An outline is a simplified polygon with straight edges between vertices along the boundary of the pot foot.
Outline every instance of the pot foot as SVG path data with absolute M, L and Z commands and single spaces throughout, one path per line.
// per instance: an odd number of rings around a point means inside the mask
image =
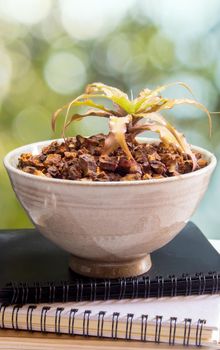
M 90 277 L 103 278 L 119 278 L 137 276 L 146 273 L 151 267 L 151 261 L 150 254 L 145 256 L 137 259 L 127 261 L 113 262 L 104 262 L 80 258 L 72 255 L 70 256 L 69 267 L 76 273 Z

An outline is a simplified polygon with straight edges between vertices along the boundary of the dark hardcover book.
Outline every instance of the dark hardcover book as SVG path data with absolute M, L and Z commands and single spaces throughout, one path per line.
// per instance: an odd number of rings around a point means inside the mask
M 200 294 L 214 294 L 220 292 L 220 256 L 195 224 L 189 222 L 183 230 L 169 243 L 151 254 L 152 268 L 144 275 L 137 277 L 122 279 L 105 280 L 88 278 L 74 274 L 68 267 L 69 255 L 42 236 L 35 229 L 9 230 L 0 230 L 0 301 L 4 303 L 26 303 L 57 302 L 89 300 L 99 300 L 129 298 L 140 298 Z

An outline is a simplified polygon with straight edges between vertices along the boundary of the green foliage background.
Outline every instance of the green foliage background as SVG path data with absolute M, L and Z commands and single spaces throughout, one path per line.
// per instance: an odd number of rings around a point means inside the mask
M 99 81 L 122 88 L 128 93 L 137 94 L 139 90 L 145 87 L 151 87 L 171 81 L 181 80 L 191 85 L 196 97 L 211 110 L 220 110 L 219 96 L 220 92 L 220 69 L 219 54 L 220 36 L 219 1 L 213 0 L 208 1 L 140 0 L 106 1 L 92 0 L 0 0 L 0 156 L 2 160 L 6 153 L 14 148 L 27 143 L 59 137 L 59 129 L 55 136 L 50 129 L 50 117 L 52 112 L 81 92 L 88 82 Z M 220 116 L 213 117 L 213 134 L 211 140 L 208 135 L 208 123 L 203 114 L 192 108 L 186 107 L 179 107 L 167 115 L 177 128 L 183 131 L 190 142 L 209 149 L 220 157 Z M 220 217 L 218 212 L 220 189 L 220 167 L 218 166 L 207 194 L 193 219 L 209 238 L 219 238 Z M 30 222 L 17 200 L 12 190 L 5 170 L 1 161 L 0 166 L 0 228 L 10 228 L 31 227 Z M 105 123 L 95 118 L 73 125 L 69 135 L 80 133 L 85 135 L 108 130 Z M 180 88 L 173 88 L 166 92 L 167 96 L 189 96 Z

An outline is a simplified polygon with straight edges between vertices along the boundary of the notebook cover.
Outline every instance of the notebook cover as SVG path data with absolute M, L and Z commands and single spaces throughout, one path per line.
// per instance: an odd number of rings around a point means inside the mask
M 156 297 L 170 295 L 184 295 L 208 293 L 217 293 L 220 289 L 219 277 L 220 267 L 220 256 L 195 224 L 189 222 L 183 230 L 169 243 L 151 254 L 152 268 L 144 275 L 134 278 L 110 280 L 95 280 L 74 274 L 68 267 L 69 254 L 45 238 L 34 229 L 6 230 L 0 230 L 0 301 L 9 302 L 42 302 L 77 300 L 87 300 L 132 297 Z

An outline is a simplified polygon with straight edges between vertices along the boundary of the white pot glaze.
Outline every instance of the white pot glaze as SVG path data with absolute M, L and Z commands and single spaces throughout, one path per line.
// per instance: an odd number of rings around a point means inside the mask
M 164 245 L 174 238 L 177 233 L 183 228 L 194 212 L 206 190 L 212 173 L 216 165 L 216 159 L 214 155 L 203 149 L 192 146 L 197 150 L 208 160 L 209 165 L 202 169 L 195 172 L 169 178 L 139 181 L 111 182 L 86 182 L 45 178 L 25 173 L 16 168 L 19 154 L 29 152 L 38 153 L 42 147 L 49 144 L 51 141 L 35 143 L 15 149 L 5 157 L 4 163 L 10 177 L 13 188 L 19 200 L 25 209 L 33 223 L 42 234 L 65 250 L 77 257 L 90 260 L 109 263 L 120 263 L 140 258 Z

